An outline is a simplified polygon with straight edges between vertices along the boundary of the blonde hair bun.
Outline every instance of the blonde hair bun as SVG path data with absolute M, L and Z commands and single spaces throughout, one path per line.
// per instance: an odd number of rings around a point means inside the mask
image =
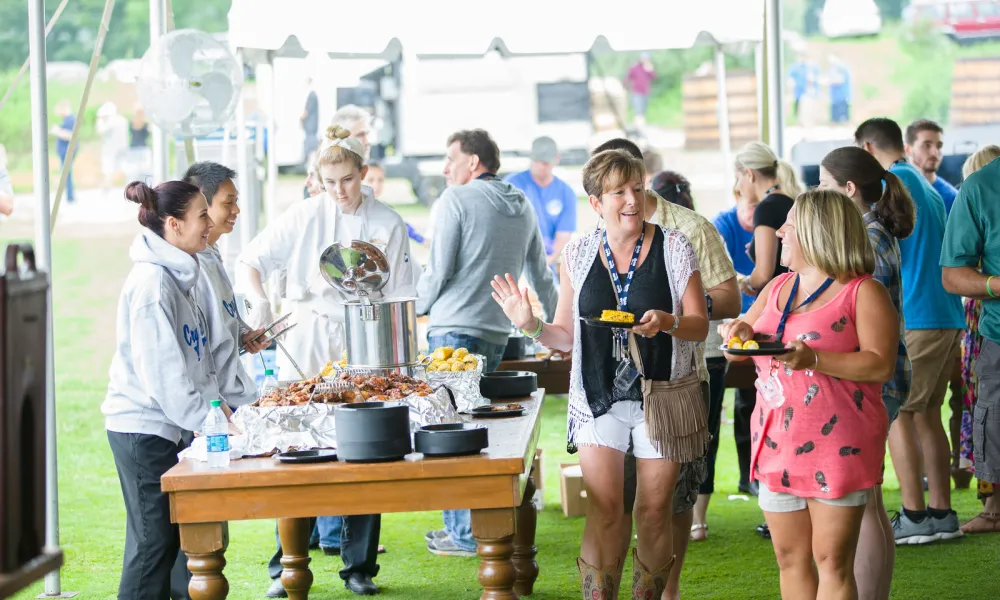
M 345 139 L 349 138 L 351 134 L 349 130 L 338 125 L 332 125 L 327 128 L 326 136 L 330 141 L 335 141 L 339 139 Z

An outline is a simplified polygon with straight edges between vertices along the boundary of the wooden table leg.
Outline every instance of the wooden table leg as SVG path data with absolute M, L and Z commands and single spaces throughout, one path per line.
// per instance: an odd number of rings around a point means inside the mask
M 477 552 L 481 559 L 477 577 L 483 590 L 480 600 L 515 600 L 519 597 L 514 591 L 517 575 L 512 559 L 514 551 L 515 508 L 487 509 L 472 510 L 472 522 L 473 534 L 478 543 Z
M 226 562 L 224 554 L 228 544 L 228 523 L 179 524 L 181 547 L 188 558 L 188 569 L 193 573 L 189 586 L 189 594 L 192 600 L 223 600 L 228 596 L 229 584 L 223 573 Z
M 313 575 L 308 566 L 311 560 L 308 553 L 309 538 L 311 533 L 310 520 L 306 518 L 284 518 L 278 520 L 278 530 L 282 548 L 282 555 L 281 562 L 283 569 L 280 580 L 290 600 L 307 600 L 309 591 L 313 580 Z
M 537 512 L 532 502 L 536 487 L 534 481 L 534 476 L 542 476 L 533 472 L 525 486 L 523 501 L 516 514 L 516 531 L 513 542 L 514 550 L 512 561 L 516 572 L 516 580 L 514 589 L 519 596 L 532 596 L 533 586 L 539 574 L 539 566 L 535 559 L 537 552 L 535 540 L 537 521 Z

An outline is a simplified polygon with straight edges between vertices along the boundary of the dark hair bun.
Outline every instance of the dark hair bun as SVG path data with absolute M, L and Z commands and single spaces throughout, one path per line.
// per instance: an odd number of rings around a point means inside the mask
M 139 205 L 148 210 L 155 212 L 157 211 L 156 196 L 156 191 L 143 182 L 139 181 L 134 181 L 129 183 L 125 190 L 125 197 L 126 199 Z

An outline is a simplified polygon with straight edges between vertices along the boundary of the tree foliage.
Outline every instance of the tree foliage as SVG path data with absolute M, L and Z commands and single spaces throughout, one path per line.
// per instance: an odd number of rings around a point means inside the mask
M 48 59 L 52 61 L 74 61 L 89 62 L 94 45 L 101 16 L 104 9 L 105 0 L 70 0 L 46 41 Z M 116 0 L 102 54 L 102 65 L 113 59 L 140 57 L 149 45 L 149 0 Z M 1 0 L 0 5 L 0 71 L 19 67 L 28 56 L 29 48 L 27 29 L 27 3 L 23 0 Z M 195 28 L 212 33 L 228 30 L 227 15 L 231 0 L 172 0 L 176 28 Z M 59 6 L 59 0 L 47 0 L 46 5 L 46 21 Z

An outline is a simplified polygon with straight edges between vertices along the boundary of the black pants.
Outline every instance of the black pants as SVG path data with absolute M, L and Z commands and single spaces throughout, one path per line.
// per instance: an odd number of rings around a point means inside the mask
M 714 490 L 714 481 L 716 460 L 718 452 L 722 409 L 725 389 L 725 381 L 728 362 L 724 357 L 706 359 L 710 382 L 708 425 L 710 439 L 706 459 L 706 466 L 707 474 L 699 489 L 699 494 L 712 494 Z
M 338 573 L 345 582 L 352 573 L 366 574 L 374 578 L 378 573 L 377 555 L 380 533 L 381 515 L 357 515 L 344 517 L 341 538 L 341 556 L 345 567 Z M 270 579 L 279 579 L 283 570 L 280 560 L 283 555 L 280 538 L 276 526 L 275 533 L 277 549 L 267 565 Z M 315 524 L 315 518 L 311 518 L 309 527 L 311 532 Z
M 169 498 L 161 489 L 160 477 L 178 463 L 177 455 L 184 447 L 183 443 L 174 443 L 158 436 L 146 434 L 127 434 L 108 432 L 108 437 L 118 473 L 127 514 L 125 547 L 122 573 L 117 596 L 119 600 L 163 600 L 171 596 L 171 572 L 177 560 L 180 544 L 178 527 L 170 521 Z
M 739 484 L 744 486 L 749 484 L 751 447 L 751 438 L 750 427 L 752 414 L 756 404 L 756 388 L 746 388 L 737 390 L 734 409 L 734 435 L 738 457 L 740 475 Z

